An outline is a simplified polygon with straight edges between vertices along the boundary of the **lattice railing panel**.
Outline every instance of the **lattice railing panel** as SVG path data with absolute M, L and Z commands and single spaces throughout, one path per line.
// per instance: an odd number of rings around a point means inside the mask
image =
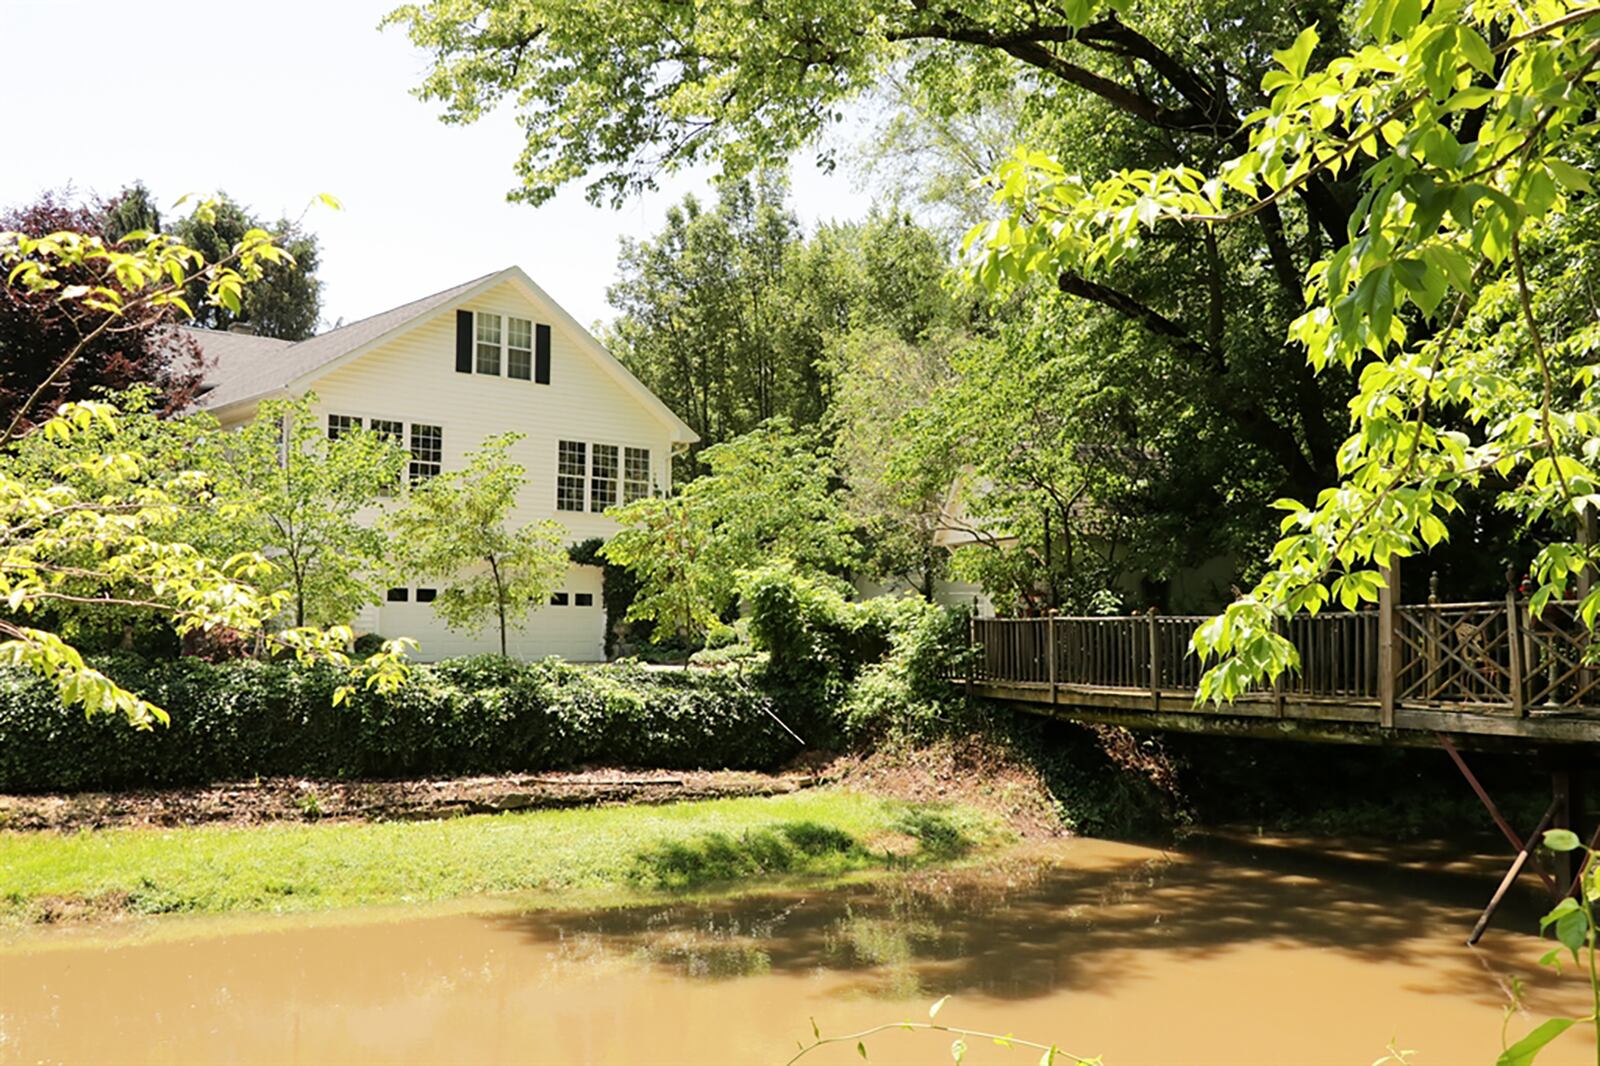
M 1396 697 L 1399 701 L 1449 705 L 1478 704 L 1509 706 L 1513 704 L 1511 629 L 1505 603 L 1468 604 L 1400 607 L 1395 612 Z

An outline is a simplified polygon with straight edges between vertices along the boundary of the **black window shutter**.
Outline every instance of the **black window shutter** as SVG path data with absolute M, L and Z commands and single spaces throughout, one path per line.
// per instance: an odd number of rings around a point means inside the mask
M 550 385 L 551 375 L 551 327 L 546 324 L 537 324 L 535 328 L 536 332 L 535 351 L 535 383 Z
M 473 367 L 473 312 L 459 309 L 456 313 L 456 371 L 471 374 Z

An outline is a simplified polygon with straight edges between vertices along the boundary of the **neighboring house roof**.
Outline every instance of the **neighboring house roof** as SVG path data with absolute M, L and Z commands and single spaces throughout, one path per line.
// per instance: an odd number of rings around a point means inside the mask
M 519 267 L 514 266 L 482 276 L 403 305 L 298 342 L 286 342 L 242 334 L 193 329 L 189 331 L 210 361 L 198 406 L 211 411 L 256 402 L 276 394 L 296 392 L 310 385 L 316 378 L 355 358 L 380 343 L 400 336 L 438 312 L 468 302 L 481 293 L 509 280 L 522 286 L 535 301 L 546 306 L 564 329 L 578 339 L 579 346 L 631 393 L 672 427 L 675 440 L 691 443 L 700 438 Z

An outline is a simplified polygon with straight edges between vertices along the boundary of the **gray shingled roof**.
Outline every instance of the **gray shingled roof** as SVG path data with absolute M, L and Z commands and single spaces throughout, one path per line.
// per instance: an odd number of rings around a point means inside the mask
M 245 334 L 197 329 L 186 330 L 207 356 L 206 387 L 197 404 L 204 409 L 213 409 L 274 393 L 305 375 L 401 327 L 412 320 L 451 304 L 471 289 L 506 271 L 496 271 L 412 302 L 295 343 Z

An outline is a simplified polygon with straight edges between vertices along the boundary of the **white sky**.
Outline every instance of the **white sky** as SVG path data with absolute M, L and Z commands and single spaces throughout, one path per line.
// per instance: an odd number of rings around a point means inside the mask
M 311 209 L 305 223 L 321 237 L 324 320 L 360 318 L 504 266 L 519 264 L 585 325 L 611 316 L 604 290 L 613 281 L 618 236 L 647 237 L 660 228 L 666 209 L 690 191 L 709 196 L 705 172 L 677 176 L 656 193 L 616 210 L 588 205 L 578 184 L 538 209 L 505 201 L 521 139 L 508 110 L 466 128 L 439 123 L 436 108 L 409 95 L 428 64 L 397 27 L 378 33 L 377 22 L 398 0 L 0 0 L 0 45 L 6 101 L 0 119 L 0 205 L 29 201 L 43 190 L 65 186 L 108 195 L 137 178 L 151 187 L 164 211 L 183 193 L 225 191 L 266 217 L 297 216 L 320 191 L 335 194 L 346 210 Z M 872 199 L 843 169 L 832 177 L 818 172 L 807 155 L 793 169 L 793 203 L 804 224 L 863 216 Z

